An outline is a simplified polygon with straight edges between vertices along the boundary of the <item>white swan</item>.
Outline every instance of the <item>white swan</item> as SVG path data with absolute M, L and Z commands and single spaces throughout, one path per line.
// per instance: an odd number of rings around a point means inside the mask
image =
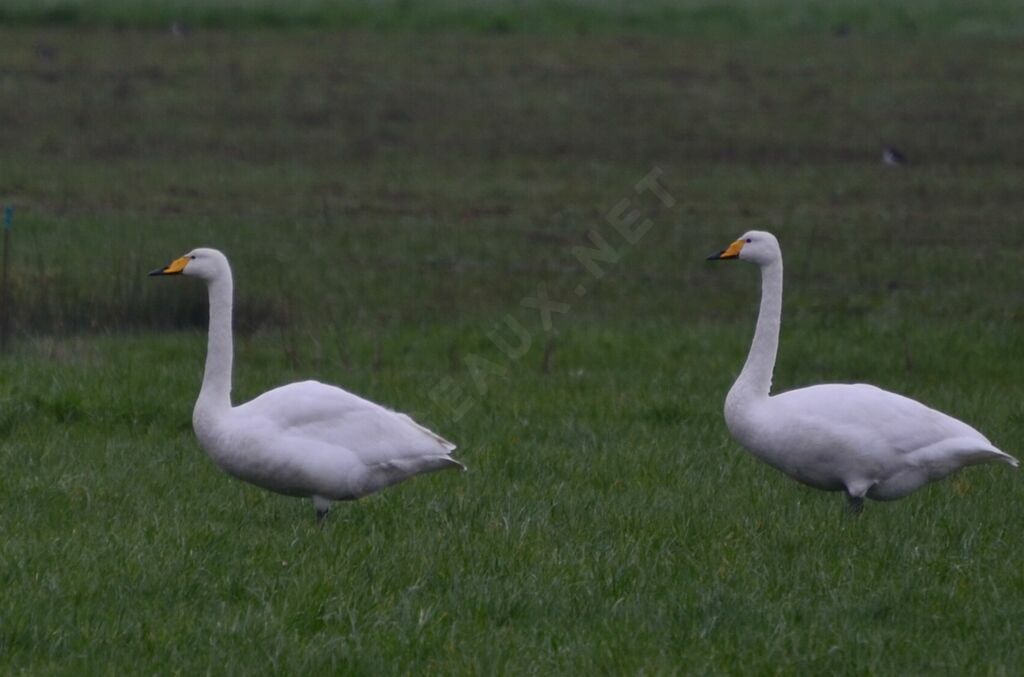
M 357 499 L 418 474 L 445 469 L 465 468 L 449 454 L 456 446 L 406 417 L 340 389 L 311 380 L 279 387 L 235 408 L 230 400 L 233 356 L 232 321 L 233 282 L 228 259 L 216 249 L 198 248 L 149 275 L 191 275 L 207 282 L 210 308 L 208 349 L 202 386 L 193 413 L 193 426 L 200 444 L 222 470 L 242 480 L 281 494 L 312 498 L 319 523 L 335 501 Z
M 852 511 L 860 512 L 865 496 L 879 501 L 902 498 L 929 482 L 939 480 L 968 465 L 997 461 L 1017 466 L 1018 460 L 994 447 L 982 434 L 967 424 L 906 397 L 863 384 L 825 384 L 769 395 L 780 331 L 783 277 L 782 255 L 777 239 L 769 232 L 750 231 L 708 260 L 739 259 L 758 264 L 762 275 L 762 297 L 755 334 L 745 366 L 727 395 L 723 412 L 731 435 L 758 458 L 802 483 L 827 491 L 845 490 Z

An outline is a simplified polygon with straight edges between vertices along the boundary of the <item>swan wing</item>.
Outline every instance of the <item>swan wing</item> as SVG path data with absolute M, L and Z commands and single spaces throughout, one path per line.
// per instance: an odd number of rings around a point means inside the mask
M 306 381 L 278 387 L 234 409 L 236 421 L 252 420 L 259 428 L 271 427 L 279 438 L 341 447 L 354 454 L 363 465 L 402 468 L 416 458 L 446 456 L 457 446 L 418 424 L 408 416 L 388 409 L 337 387 L 314 381 Z M 460 465 L 453 459 L 449 459 L 453 465 Z
M 843 446 L 865 453 L 873 452 L 914 459 L 923 464 L 955 461 L 960 465 L 997 459 L 1017 466 L 1017 460 L 998 449 L 980 432 L 963 422 L 912 399 L 866 384 L 826 384 L 790 391 L 770 398 L 773 411 L 791 424 L 796 434 L 841 442 Z

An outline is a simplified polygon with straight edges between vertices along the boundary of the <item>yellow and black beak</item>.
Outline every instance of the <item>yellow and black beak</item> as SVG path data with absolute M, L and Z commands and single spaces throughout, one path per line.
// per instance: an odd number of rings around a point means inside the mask
M 707 260 L 725 260 L 738 258 L 744 243 L 744 239 L 737 239 L 725 249 L 708 257 Z
M 190 260 L 188 257 L 180 257 L 164 267 L 156 269 L 148 273 L 149 276 L 168 275 L 174 275 L 181 274 Z

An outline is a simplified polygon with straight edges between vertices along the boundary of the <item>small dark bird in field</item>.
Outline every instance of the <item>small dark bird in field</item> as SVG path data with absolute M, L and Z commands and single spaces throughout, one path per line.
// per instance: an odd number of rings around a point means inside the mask
M 892 166 L 903 166 L 909 163 L 905 155 L 898 149 L 892 146 L 886 146 L 883 151 L 882 158 L 884 164 Z

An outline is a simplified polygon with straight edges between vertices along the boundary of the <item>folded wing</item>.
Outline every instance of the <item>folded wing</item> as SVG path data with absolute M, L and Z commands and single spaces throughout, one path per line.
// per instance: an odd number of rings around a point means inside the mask
M 314 381 L 304 381 L 274 389 L 237 408 L 236 413 L 271 424 L 282 437 L 341 446 L 352 452 L 367 467 L 388 464 L 399 468 L 422 457 L 448 457 L 456 446 L 403 414 L 395 412 L 339 388 Z M 462 466 L 456 460 L 449 458 L 451 465 Z
M 998 460 L 1017 466 L 1016 459 L 998 449 L 981 433 L 969 425 L 912 399 L 865 384 L 828 384 L 794 390 L 771 398 L 775 406 L 783 407 L 787 416 L 809 429 L 819 429 L 844 440 L 851 447 L 866 452 L 877 451 L 922 464 L 953 462 L 962 465 Z

